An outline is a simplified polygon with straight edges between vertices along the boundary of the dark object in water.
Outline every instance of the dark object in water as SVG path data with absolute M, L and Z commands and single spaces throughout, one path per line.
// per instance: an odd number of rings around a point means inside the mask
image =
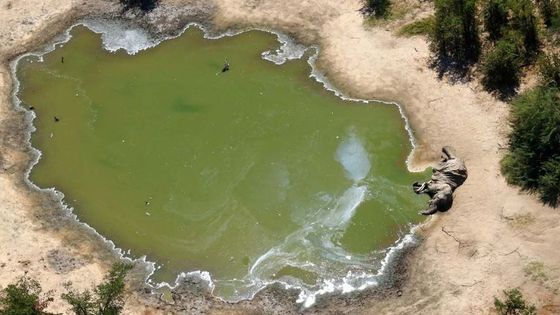
M 30 105 L 29 110 L 34 110 L 35 109 L 32 105 L 31 107 Z
M 54 120 L 55 122 L 59 122 L 60 120 L 58 117 L 54 116 Z
M 223 73 L 230 70 L 230 65 L 227 59 L 226 57 L 224 65 L 221 72 Z
M 64 56 L 62 56 L 61 59 L 61 63 L 64 63 Z
M 431 178 L 428 182 L 421 183 L 417 182 L 413 184 L 413 189 L 415 193 L 420 194 L 424 193 L 429 195 L 431 199 L 428 204 L 428 207 L 419 214 L 425 215 L 431 215 L 439 211 L 444 212 L 450 209 L 453 203 L 453 193 L 457 187 L 461 186 L 468 177 L 468 173 L 464 161 L 456 156 L 452 148 L 447 146 L 442 148 L 442 158 L 438 165 L 433 168 L 433 174 Z

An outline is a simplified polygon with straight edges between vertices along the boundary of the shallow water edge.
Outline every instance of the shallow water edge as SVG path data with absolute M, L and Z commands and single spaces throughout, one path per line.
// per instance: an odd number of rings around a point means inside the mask
M 231 31 L 215 34 L 209 28 L 197 23 L 188 24 L 174 36 L 157 36 L 139 27 L 118 20 L 114 21 L 94 19 L 86 19 L 74 24 L 49 44 L 41 50 L 25 54 L 18 57 L 10 64 L 14 85 L 12 92 L 12 100 L 16 109 L 20 111 L 25 111 L 26 135 L 26 144 L 32 153 L 32 159 L 25 173 L 25 182 L 30 188 L 50 195 L 54 199 L 59 201 L 61 207 L 71 217 L 92 232 L 97 234 L 116 255 L 124 259 L 141 263 L 146 269 L 145 282 L 155 289 L 163 287 L 175 288 L 187 278 L 199 278 L 211 293 L 213 285 L 210 273 L 203 271 L 194 271 L 178 275 L 174 283 L 154 283 L 149 279 L 157 267 L 156 263 L 150 262 L 144 257 L 133 259 L 122 249 L 118 248 L 113 242 L 100 235 L 91 227 L 77 218 L 71 207 L 64 203 L 64 194 L 54 188 L 48 189 L 41 189 L 29 180 L 29 175 L 33 167 L 41 158 L 41 152 L 30 145 L 31 134 L 35 129 L 32 123 L 36 113 L 23 109 L 18 98 L 19 83 L 15 75 L 19 60 L 25 56 L 34 55 L 39 57 L 55 49 L 58 45 L 63 44 L 71 39 L 70 30 L 77 25 L 83 25 L 102 36 L 103 43 L 105 50 L 114 51 L 123 49 L 130 54 L 153 47 L 165 40 L 174 38 L 181 35 L 185 30 L 191 27 L 198 27 L 204 32 L 205 38 L 214 39 L 235 35 L 250 30 L 258 30 L 268 32 L 276 35 L 281 47 L 275 51 L 263 52 L 262 57 L 277 64 L 281 64 L 290 59 L 302 58 L 307 51 L 312 51 L 311 55 L 307 60 L 312 70 L 310 76 L 322 84 L 325 88 L 341 98 L 350 101 L 366 103 L 373 101 L 380 102 L 397 106 L 404 121 L 412 148 L 407 159 L 407 167 L 411 172 L 410 161 L 415 147 L 415 143 L 412 130 L 401 106 L 394 102 L 349 98 L 343 92 L 336 89 L 318 69 L 315 65 L 319 52 L 319 47 L 299 45 L 286 35 L 272 30 L 255 28 Z M 279 284 L 286 289 L 293 289 L 301 291 L 298 301 L 305 307 L 313 306 L 318 296 L 340 293 L 347 293 L 364 290 L 378 284 L 386 274 L 396 255 L 406 248 L 413 247 L 418 241 L 414 235 L 415 227 L 411 227 L 410 232 L 387 250 L 380 269 L 373 275 L 348 275 L 348 279 L 352 277 L 372 277 L 367 286 L 353 287 L 343 279 L 342 283 L 326 282 L 322 288 L 313 294 L 305 294 L 301 289 L 279 281 L 270 282 L 265 285 Z

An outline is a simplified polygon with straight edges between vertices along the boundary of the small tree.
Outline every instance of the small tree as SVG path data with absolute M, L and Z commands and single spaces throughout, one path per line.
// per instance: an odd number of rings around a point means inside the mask
M 488 0 L 484 5 L 483 10 L 483 14 L 485 30 L 489 33 L 489 38 L 494 41 L 499 39 L 502 37 L 504 28 L 506 27 L 508 20 L 508 11 L 507 4 L 506 0 Z
M 512 28 L 522 34 L 525 51 L 525 60 L 528 60 L 535 56 L 539 49 L 540 43 L 538 33 L 538 29 L 537 20 L 534 14 L 535 9 L 531 0 L 517 0 L 515 1 L 511 1 L 512 13 L 513 11 L 511 24 Z
M 46 315 L 51 314 L 44 311 L 48 304 L 53 299 L 41 297 L 41 287 L 37 281 L 28 278 L 25 276 L 18 280 L 15 284 L 10 284 L 4 289 L 0 295 L 0 315 Z
M 372 15 L 376 17 L 385 17 L 388 12 L 390 5 L 391 5 L 390 0 L 366 0 L 366 5 L 364 9 L 367 13 Z
M 539 193 L 541 201 L 555 207 L 560 201 L 560 154 L 560 88 L 542 86 L 518 96 L 512 103 L 512 108 L 510 122 L 512 129 L 509 139 L 510 152 L 502 159 L 502 171 L 509 183 L 518 185 L 527 191 Z
M 482 63 L 482 69 L 483 75 L 482 82 L 485 88 L 490 91 L 500 91 L 504 97 L 509 92 L 510 92 L 519 85 L 520 66 L 518 49 L 514 43 L 506 38 L 498 41 L 493 49 L 486 54 Z
M 440 60 L 447 60 L 460 65 L 468 64 L 477 61 L 480 53 L 480 44 L 476 19 L 476 7 L 475 0 L 435 0 L 435 19 L 434 32 L 431 38 L 431 49 L 437 56 Z
M 542 170 L 542 174 L 539 178 L 539 191 L 540 197 L 542 201 L 549 204 L 553 206 L 558 206 L 560 199 L 560 154 L 543 163 Z
M 546 27 L 550 27 L 552 24 L 552 20 L 554 16 L 558 14 L 559 8 L 559 4 L 558 0 L 538 0 L 537 2 L 540 13 L 543 19 L 543 21 Z
M 125 278 L 128 272 L 132 269 L 133 265 L 122 263 L 116 263 L 112 268 L 104 281 L 95 288 L 92 292 L 88 290 L 82 292 L 70 291 L 62 295 L 62 298 L 68 302 L 76 315 L 115 315 L 120 313 L 124 306 L 124 300 Z
M 159 1 L 160 0 L 120 0 L 121 4 L 125 5 L 125 10 L 131 9 L 134 8 L 138 8 L 142 10 L 143 11 L 150 11 L 154 9 L 157 5 Z
M 503 302 L 497 298 L 494 299 L 494 304 L 498 314 L 501 315 L 536 315 L 536 307 L 533 305 L 527 305 L 521 293 L 518 289 L 512 289 L 510 290 L 505 290 L 503 291 L 506 298 Z
M 549 54 L 542 56 L 539 62 L 539 69 L 541 84 L 545 86 L 556 87 L 560 88 L 560 54 L 556 53 L 557 54 Z

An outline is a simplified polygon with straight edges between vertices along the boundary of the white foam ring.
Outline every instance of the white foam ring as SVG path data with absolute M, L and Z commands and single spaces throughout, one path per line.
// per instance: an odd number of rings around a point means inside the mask
M 262 58 L 266 60 L 270 61 L 278 65 L 282 64 L 289 60 L 301 59 L 307 50 L 305 46 L 297 43 L 288 36 L 282 33 L 276 33 L 278 40 L 281 44 L 280 48 L 273 51 L 266 51 L 261 54 Z
M 25 111 L 28 128 L 25 141 L 32 154 L 32 161 L 25 173 L 25 181 L 31 188 L 48 194 L 60 203 L 67 215 L 99 238 L 120 258 L 137 263 L 146 269 L 145 283 L 156 289 L 163 287 L 174 288 L 185 280 L 194 279 L 210 292 L 214 291 L 215 285 L 208 271 L 193 271 L 180 273 L 172 285 L 166 282 L 154 283 L 151 277 L 159 267 L 144 256 L 137 258 L 130 257 L 130 251 L 126 252 L 101 235 L 92 227 L 78 218 L 73 212 L 73 208 L 64 202 L 64 194 L 55 188 L 39 188 L 29 178 L 31 170 L 41 159 L 41 152 L 30 145 L 31 134 L 36 130 L 32 122 L 36 117 L 35 113 L 22 107 L 18 95 L 20 84 L 16 76 L 17 66 L 22 57 L 35 56 L 41 59 L 43 55 L 52 51 L 60 44 L 68 42 L 71 38 L 70 31 L 80 24 L 101 35 L 104 49 L 113 52 L 121 49 L 132 55 L 155 46 L 163 41 L 177 37 L 191 27 L 197 27 L 203 31 L 206 39 L 216 39 L 253 30 L 265 31 L 276 35 L 281 47 L 273 51 L 266 51 L 261 54 L 262 58 L 279 65 L 289 60 L 301 59 L 308 50 L 315 52 L 307 60 L 312 69 L 310 76 L 323 85 L 328 90 L 344 100 L 364 103 L 375 102 L 396 105 L 403 119 L 412 149 L 405 164 L 411 172 L 410 161 L 415 148 L 415 143 L 412 130 L 401 106 L 395 102 L 350 98 L 335 88 L 315 66 L 319 51 L 318 46 L 305 46 L 297 43 L 285 34 L 270 29 L 254 28 L 214 34 L 204 26 L 196 23 L 190 23 L 176 36 L 158 37 L 137 26 L 118 20 L 85 19 L 73 25 L 41 50 L 24 54 L 18 57 L 10 63 L 14 86 L 12 98 L 16 110 Z M 415 226 L 410 226 L 410 232 L 401 238 L 383 252 L 384 257 L 380 262 L 376 273 L 365 272 L 373 267 L 369 261 L 364 261 L 364 268 L 360 271 L 349 271 L 343 278 L 323 279 L 312 288 L 290 280 L 265 280 L 261 275 L 286 262 L 286 256 L 290 254 L 282 247 L 297 246 L 309 248 L 306 243 L 312 240 L 323 242 L 325 250 L 322 254 L 334 259 L 346 259 L 348 254 L 336 246 L 332 246 L 332 236 L 344 230 L 359 204 L 363 201 L 368 192 L 366 186 L 358 184 L 367 174 L 371 166 L 366 153 L 356 136 L 351 133 L 348 139 L 341 143 L 336 157 L 354 183 L 338 199 L 327 215 L 289 235 L 284 243 L 271 249 L 254 262 L 247 277 L 243 281 L 247 289 L 242 298 L 252 299 L 259 291 L 272 284 L 279 284 L 287 289 L 296 289 L 300 291 L 297 301 L 305 308 L 312 306 L 320 296 L 331 294 L 345 294 L 366 289 L 377 285 L 387 271 L 387 267 L 398 253 L 404 248 L 414 245 L 417 241 L 414 235 Z M 317 265 L 310 262 L 295 267 L 311 269 Z
M 123 49 L 129 54 L 133 55 L 141 51 L 158 45 L 161 41 L 154 38 L 145 30 L 139 27 L 129 25 L 119 20 L 95 20 L 91 19 L 84 23 L 89 29 L 96 33 L 101 34 L 101 37 L 104 49 L 108 51 L 113 52 Z

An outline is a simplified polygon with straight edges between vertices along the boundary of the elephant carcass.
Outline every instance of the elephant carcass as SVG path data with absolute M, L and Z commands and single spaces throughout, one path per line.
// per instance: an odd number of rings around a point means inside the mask
M 467 170 L 464 161 L 456 156 L 452 148 L 447 146 L 442 148 L 442 158 L 438 165 L 433 168 L 433 174 L 430 181 L 422 183 L 417 182 L 413 184 L 413 189 L 415 193 L 420 194 L 424 193 L 429 195 L 431 199 L 428 204 L 428 207 L 419 213 L 426 215 L 431 215 L 439 211 L 444 212 L 450 209 L 453 203 L 453 193 L 455 189 L 464 183 L 468 176 Z

